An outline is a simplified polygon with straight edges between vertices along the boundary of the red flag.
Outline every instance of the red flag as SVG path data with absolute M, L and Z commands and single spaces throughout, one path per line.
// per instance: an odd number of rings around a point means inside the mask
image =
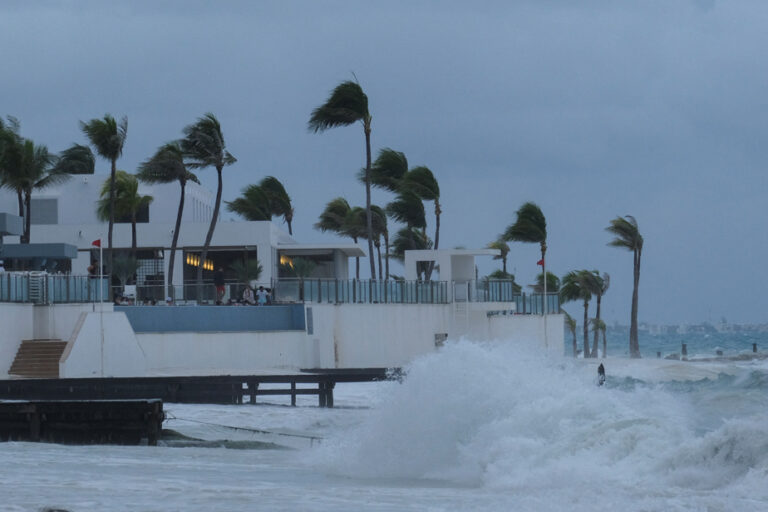
M 537 266 L 538 265 L 544 266 L 545 261 L 544 260 L 543 258 L 537 262 Z
M 92 246 L 99 247 L 101 247 L 101 240 L 99 239 L 92 241 Z

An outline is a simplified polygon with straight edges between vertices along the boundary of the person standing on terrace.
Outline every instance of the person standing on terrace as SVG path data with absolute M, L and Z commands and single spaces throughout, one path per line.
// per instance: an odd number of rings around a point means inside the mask
M 225 293 L 225 281 L 223 268 L 219 267 L 215 273 L 213 280 L 216 291 L 216 304 L 221 304 Z

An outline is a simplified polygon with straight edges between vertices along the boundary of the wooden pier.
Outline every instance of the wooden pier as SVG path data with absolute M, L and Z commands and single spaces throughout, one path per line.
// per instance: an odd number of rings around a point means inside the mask
M 0 402 L 0 441 L 38 441 L 71 444 L 138 444 L 145 442 L 150 445 L 156 445 L 160 435 L 164 418 L 163 403 L 159 400 L 151 400 L 28 401 Z
M 334 407 L 333 391 L 338 382 L 365 382 L 385 380 L 391 375 L 390 370 L 383 368 L 365 368 L 361 369 L 327 370 L 306 370 L 299 373 L 274 375 L 154 377 L 53 379 L 17 379 L 0 381 L 0 400 L 109 400 L 158 399 L 164 402 L 222 404 L 256 404 L 259 396 L 285 395 L 291 397 L 291 405 L 296 405 L 296 396 L 301 395 L 317 395 L 319 407 Z

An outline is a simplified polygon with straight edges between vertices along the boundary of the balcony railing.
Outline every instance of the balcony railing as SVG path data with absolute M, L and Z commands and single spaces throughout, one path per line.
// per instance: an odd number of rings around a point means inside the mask
M 108 277 L 101 278 L 86 276 L 78 276 L 62 274 L 48 274 L 44 272 L 6 272 L 0 274 L 0 302 L 34 303 L 39 304 L 62 303 L 82 303 L 97 302 L 101 300 L 109 300 Z
M 274 300 L 281 302 L 346 303 L 383 303 L 406 304 L 446 304 L 450 302 L 448 282 L 433 281 L 358 280 L 314 279 L 278 279 L 273 284 L 272 289 Z

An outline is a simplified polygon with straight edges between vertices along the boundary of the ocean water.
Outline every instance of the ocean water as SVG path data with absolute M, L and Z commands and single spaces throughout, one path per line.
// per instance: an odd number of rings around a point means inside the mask
M 438 352 L 412 362 L 404 381 L 337 385 L 335 409 L 317 409 L 316 400 L 304 397 L 294 409 L 276 397 L 271 405 L 222 406 L 165 404 L 170 418 L 164 426 L 199 441 L 171 440 L 159 447 L 78 446 L 26 443 L 0 444 L 0 511 L 37 511 L 49 506 L 74 511 L 241 511 L 264 510 L 414 511 L 471 510 L 557 511 L 768 511 L 768 364 L 765 360 L 692 362 L 614 357 L 601 360 L 552 359 L 505 342 L 479 343 L 464 340 L 447 344 Z M 596 386 L 596 365 L 604 362 L 608 379 L 603 387 Z

